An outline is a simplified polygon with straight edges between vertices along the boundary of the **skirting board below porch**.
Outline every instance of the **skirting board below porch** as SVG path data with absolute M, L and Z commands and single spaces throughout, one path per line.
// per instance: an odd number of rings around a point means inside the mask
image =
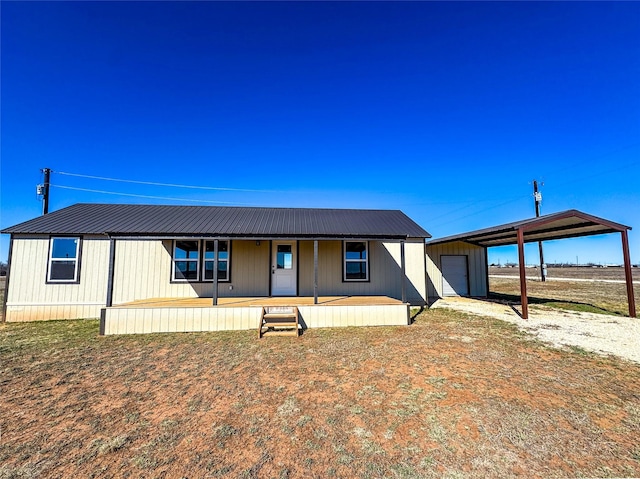
M 168 307 L 162 308 L 126 307 L 102 308 L 100 326 L 101 334 L 109 335 L 118 334 L 138 334 L 172 332 L 195 332 L 257 329 L 263 308 L 259 306 L 235 307 Z M 300 316 L 300 324 L 305 328 L 370 326 L 408 325 L 410 320 L 409 304 L 397 303 L 399 304 L 351 305 L 346 306 L 334 305 L 298 305 Z

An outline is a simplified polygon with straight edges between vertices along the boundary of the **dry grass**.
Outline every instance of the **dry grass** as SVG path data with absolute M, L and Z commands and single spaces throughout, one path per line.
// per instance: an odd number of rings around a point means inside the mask
M 234 332 L 113 337 L 99 337 L 95 320 L 0 325 L 0 389 L 4 403 L 0 421 L 0 478 L 49 477 L 231 477 L 235 478 L 352 477 L 368 478 L 499 477 L 639 476 L 640 366 L 587 353 L 551 350 L 502 322 L 440 310 L 421 313 L 411 327 L 365 328 L 309 330 L 300 338 L 255 339 L 255 332 Z

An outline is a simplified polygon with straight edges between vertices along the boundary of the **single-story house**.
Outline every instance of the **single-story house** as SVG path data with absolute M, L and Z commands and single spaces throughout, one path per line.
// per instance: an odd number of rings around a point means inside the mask
M 219 207 L 99 204 L 77 204 L 2 230 L 10 235 L 9 269 L 5 286 L 4 321 L 22 321 L 100 317 L 103 334 L 256 329 L 266 308 L 294 307 L 303 327 L 390 325 L 409 324 L 409 306 L 423 306 L 443 296 L 488 296 L 487 247 L 518 244 L 523 318 L 528 316 L 524 262 L 524 243 L 608 233 L 621 233 L 630 317 L 636 317 L 627 232 L 631 228 L 575 210 L 571 210 L 429 241 L 430 234 L 399 210 Z
M 101 318 L 103 333 L 256 329 L 261 307 L 268 303 L 298 306 L 305 327 L 398 324 L 409 323 L 409 305 L 422 306 L 428 303 L 425 242 L 431 235 L 399 210 L 379 210 L 184 206 L 112 204 L 77 204 L 2 230 L 11 235 L 5 310 L 5 321 L 86 318 Z

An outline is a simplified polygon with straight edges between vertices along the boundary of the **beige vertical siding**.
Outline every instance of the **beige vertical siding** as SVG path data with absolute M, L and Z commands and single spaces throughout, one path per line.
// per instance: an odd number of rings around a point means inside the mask
M 109 253 L 109 241 L 106 237 L 96 236 L 84 236 L 81 247 L 80 280 L 78 284 L 46 284 L 47 266 L 50 240 L 48 236 L 21 237 L 14 237 L 9 289 L 7 299 L 7 321 L 25 321 L 58 319 L 97 318 L 106 301 Z
M 101 236 L 83 237 L 79 284 L 46 284 L 46 277 L 49 243 L 49 236 L 14 237 L 10 286 L 7 299 L 7 321 L 18 321 L 98 317 L 106 302 L 110 245 L 108 238 Z M 116 241 L 113 289 L 113 303 L 117 304 L 152 298 L 175 297 L 212 297 L 212 282 L 186 283 L 171 281 L 171 256 L 172 242 L 168 240 L 120 240 Z M 371 241 L 369 245 L 370 282 L 343 282 L 342 277 L 342 241 L 319 241 L 319 295 L 383 295 L 401 299 L 400 244 Z M 242 297 L 269 296 L 270 264 L 270 241 L 231 241 L 231 282 L 220 282 L 219 297 Z M 407 287 L 407 300 L 412 304 L 424 304 L 426 298 L 424 245 L 422 240 L 406 241 L 405 248 Z M 299 241 L 299 296 L 313 296 L 313 241 Z
M 351 282 L 343 281 L 343 264 L 342 241 L 319 241 L 318 258 L 318 295 L 383 295 L 399 299 L 401 298 L 401 277 L 400 243 L 386 243 L 375 241 L 369 241 L 369 282 Z M 407 301 L 412 304 L 423 305 L 426 299 L 424 241 L 419 240 L 405 242 L 405 270 L 407 278 Z M 299 241 L 299 295 L 304 296 L 312 296 L 314 271 L 313 260 L 313 241 Z
M 172 240 L 116 240 L 116 257 L 114 275 L 114 290 L 113 303 L 117 304 L 151 298 L 178 297 L 211 297 L 213 293 L 213 282 L 171 282 L 172 254 Z M 267 296 L 269 292 L 269 241 L 261 241 L 259 246 L 255 241 L 231 241 L 231 282 L 219 282 L 218 293 L 220 297 L 255 296 Z
M 465 242 L 455 241 L 457 242 L 446 243 L 434 245 L 427 245 L 426 249 L 427 271 L 429 291 L 430 298 L 439 297 L 443 297 L 442 286 L 441 255 L 463 255 L 467 256 L 468 260 L 470 296 L 487 296 L 486 281 L 487 277 L 485 249 Z
M 233 241 L 231 255 L 232 255 L 231 276 L 232 284 L 234 289 L 230 291 L 226 283 L 219 288 L 219 292 L 220 296 L 269 296 L 270 256 L 269 241 L 260 241 L 260 245 L 256 245 L 256 241 Z
M 117 240 L 113 300 L 117 304 L 151 298 L 174 297 L 212 297 L 212 283 L 191 283 L 171 282 L 171 241 L 147 240 Z M 401 295 L 400 243 L 370 242 L 370 282 L 342 282 L 342 241 L 319 241 L 319 295 L 384 295 L 400 299 Z M 260 241 L 260 246 L 254 241 L 231 241 L 231 283 L 219 283 L 218 293 L 220 297 L 257 296 L 269 296 L 270 256 L 269 241 Z M 426 298 L 424 244 L 421 240 L 406 242 L 405 249 L 407 284 L 407 300 L 412 304 L 424 304 Z M 313 241 L 299 241 L 299 296 L 313 296 Z

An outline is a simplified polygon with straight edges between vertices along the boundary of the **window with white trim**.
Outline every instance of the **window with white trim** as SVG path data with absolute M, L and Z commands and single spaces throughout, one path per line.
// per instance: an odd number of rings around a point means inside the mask
M 344 274 L 343 281 L 368 281 L 369 277 L 368 256 L 368 241 L 344 241 L 344 263 L 343 268 Z
M 79 265 L 80 243 L 81 241 L 79 237 L 51 237 L 50 242 L 47 282 L 78 282 L 79 278 Z
M 224 241 L 220 240 L 218 243 L 218 281 L 223 282 L 227 282 L 230 280 L 229 271 L 230 260 L 229 249 L 229 241 Z M 214 262 L 215 258 L 214 247 L 214 241 L 205 241 L 204 254 L 204 281 L 213 281 L 214 273 Z
M 196 240 L 175 240 L 173 246 L 173 266 L 172 279 L 175 281 L 198 281 L 199 277 L 199 273 L 200 241 Z

